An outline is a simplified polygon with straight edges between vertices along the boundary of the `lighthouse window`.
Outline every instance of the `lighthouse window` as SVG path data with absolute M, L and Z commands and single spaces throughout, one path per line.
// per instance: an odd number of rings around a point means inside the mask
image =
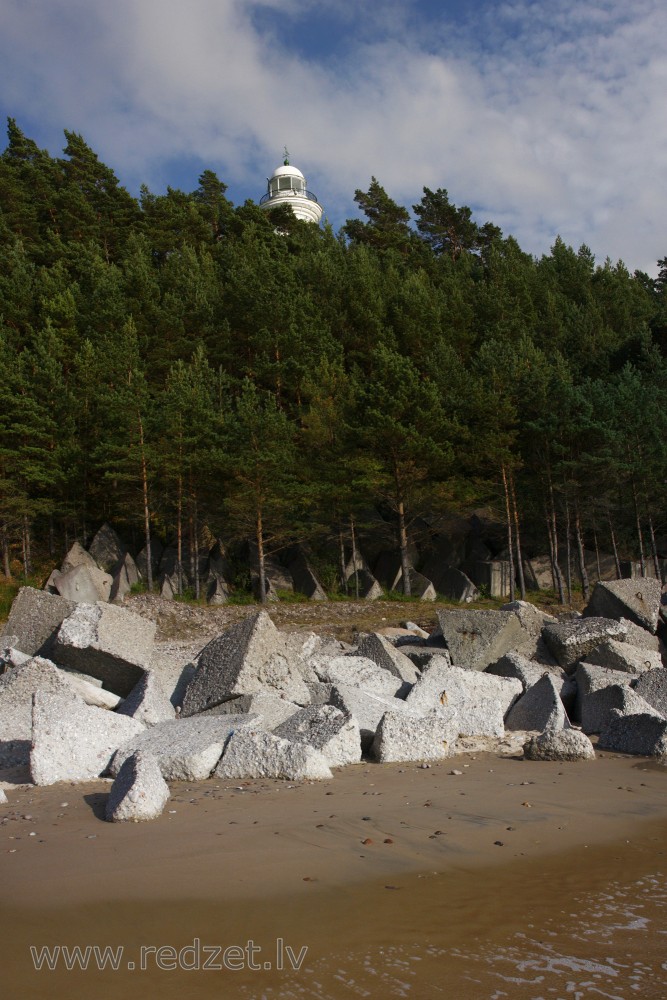
M 279 190 L 289 190 L 291 187 L 291 177 L 279 177 Z

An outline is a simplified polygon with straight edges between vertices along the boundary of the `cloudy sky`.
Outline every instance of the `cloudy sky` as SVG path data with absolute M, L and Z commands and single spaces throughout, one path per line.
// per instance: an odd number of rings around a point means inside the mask
M 607 256 L 655 274 L 655 261 L 667 255 L 667 4 L 662 0 L 0 0 L 0 111 L 55 156 L 63 149 L 63 128 L 80 133 L 134 194 L 143 181 L 157 194 L 170 185 L 192 191 L 203 168 L 212 168 L 226 182 L 233 202 L 260 198 L 286 144 L 335 228 L 357 213 L 353 193 L 376 176 L 393 199 L 409 207 L 420 199 L 423 187 L 445 187 L 454 203 L 471 205 L 479 222 L 492 220 L 534 254 L 546 253 L 558 234 L 575 247 L 586 242 L 601 261 Z

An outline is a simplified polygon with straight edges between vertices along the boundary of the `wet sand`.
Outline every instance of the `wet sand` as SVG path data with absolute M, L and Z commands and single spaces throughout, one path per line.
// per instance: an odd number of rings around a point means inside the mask
M 490 967 L 482 948 L 509 948 L 511 936 L 542 928 L 561 911 L 557 930 L 538 930 L 538 937 L 570 932 L 577 913 L 615 884 L 621 897 L 636 900 L 644 881 L 667 875 L 667 767 L 641 759 L 604 755 L 593 762 L 555 764 L 478 754 L 454 757 L 425 769 L 417 765 L 360 765 L 337 772 L 334 781 L 293 786 L 279 781 L 224 783 L 213 781 L 175 786 L 164 816 L 150 824 L 106 824 L 102 818 L 108 785 L 101 783 L 9 790 L 9 804 L 0 808 L 1 945 L 2 997 L 171 997 L 427 997 L 559 996 L 545 987 L 486 983 L 471 970 Z M 125 946 L 119 971 L 34 970 L 29 945 Z M 660 910 L 643 938 L 645 950 L 658 952 L 667 928 Z M 173 968 L 156 968 L 156 952 L 142 949 L 167 947 L 161 958 Z M 252 940 L 263 952 L 229 952 L 224 949 L 246 947 Z M 220 953 L 196 954 L 195 939 Z M 667 980 L 656 993 L 642 986 L 644 995 L 667 996 Z M 298 973 L 293 968 L 304 945 L 307 950 Z M 282 938 L 282 971 L 275 968 Z M 657 905 L 652 890 L 645 906 Z M 222 968 L 201 969 L 206 960 Z

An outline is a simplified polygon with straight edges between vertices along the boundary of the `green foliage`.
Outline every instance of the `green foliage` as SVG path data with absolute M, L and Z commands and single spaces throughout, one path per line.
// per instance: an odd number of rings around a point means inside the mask
M 354 195 L 362 217 L 348 221 L 339 234 L 298 221 L 287 211 L 273 218 L 251 202 L 235 207 L 226 196 L 226 185 L 210 170 L 204 170 L 193 190 L 131 196 L 80 135 L 67 131 L 61 159 L 42 151 L 10 119 L 7 148 L 0 156 L 0 544 L 4 560 L 22 561 L 28 542 L 88 536 L 92 527 L 109 518 L 141 538 L 156 530 L 191 552 L 206 529 L 225 543 L 252 538 L 270 553 L 299 540 L 326 554 L 318 571 L 329 593 L 341 591 L 338 549 L 350 558 L 349 527 L 383 517 L 404 555 L 414 523 L 434 523 L 446 511 L 467 515 L 481 504 L 505 519 L 502 474 L 510 475 L 528 548 L 547 552 L 546 512 L 556 521 L 562 546 L 564 521 L 576 509 L 586 541 L 609 546 L 613 532 L 621 554 L 632 556 L 667 531 L 663 486 L 667 475 L 667 257 L 656 280 L 609 261 L 598 267 L 589 248 L 571 249 L 559 238 L 539 261 L 465 206 L 454 206 L 445 187 L 425 188 L 412 220 L 375 179 Z M 249 576 L 232 600 L 248 601 Z

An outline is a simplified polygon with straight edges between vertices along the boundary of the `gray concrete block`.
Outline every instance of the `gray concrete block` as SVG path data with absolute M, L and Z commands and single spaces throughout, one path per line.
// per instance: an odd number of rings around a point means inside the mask
M 17 635 L 17 640 L 14 644 L 20 651 L 32 655 L 50 656 L 52 642 L 62 623 L 76 609 L 76 603 L 55 595 L 29 587 L 22 587 L 13 603 L 5 629 L 5 633 Z
M 392 644 L 386 637 L 376 633 L 365 634 L 358 644 L 356 655 L 366 657 L 401 680 L 410 684 L 414 684 L 421 672 L 415 665 L 403 652 Z
M 231 699 L 200 714 L 198 718 L 216 715 L 228 715 L 251 714 L 257 717 L 256 727 L 271 732 L 300 710 L 300 706 L 271 692 L 260 692 L 256 694 L 235 696 Z
M 655 710 L 667 718 L 667 669 L 659 668 L 642 674 L 637 681 L 634 690 L 636 694 L 640 696 Z
M 141 581 L 141 576 L 138 568 L 134 560 L 130 554 L 126 552 L 119 565 L 115 568 L 113 576 L 109 598 L 112 601 L 120 603 L 127 594 L 131 593 L 132 588 Z
M 595 587 L 584 613 L 586 617 L 603 617 L 618 620 L 625 618 L 654 634 L 657 629 L 661 600 L 661 582 L 654 579 L 646 578 L 642 579 L 628 579 L 598 582 Z
M 119 746 L 143 731 L 143 726 L 137 721 L 100 708 L 86 705 L 77 695 L 70 691 L 66 694 L 47 694 L 40 690 L 34 694 L 32 721 L 32 747 L 30 755 L 31 780 L 38 785 L 49 785 L 61 781 L 86 781 L 101 776 L 107 771 L 112 757 Z
M 325 780 L 334 777 L 324 755 L 317 750 L 303 743 L 286 740 L 264 731 L 236 731 L 229 741 L 215 772 L 217 778 L 238 780 L 252 778 L 279 778 L 293 781 L 308 780 Z
M 639 695 L 630 686 L 610 685 L 601 688 L 582 697 L 582 705 L 581 718 L 582 728 L 585 733 L 599 733 L 603 731 L 611 715 L 612 710 L 620 712 L 623 716 L 641 714 L 651 714 L 660 715 Z
M 463 571 L 450 566 L 444 566 L 434 582 L 438 592 L 448 599 L 462 603 L 469 603 L 478 599 L 479 595 L 479 590 L 473 582 Z
M 106 571 L 112 574 L 127 552 L 127 548 L 115 531 L 109 524 L 105 522 L 94 537 L 89 547 L 89 552 L 97 564 Z
M 393 698 L 406 692 L 409 687 L 401 678 L 380 667 L 372 660 L 367 657 L 355 655 L 346 655 L 332 658 L 315 657 L 311 662 L 318 678 L 321 682 L 337 685 L 356 686 L 365 692 L 386 698 Z
M 294 742 L 304 743 L 321 752 L 331 767 L 342 766 L 361 762 L 361 743 L 359 723 L 356 719 L 332 705 L 304 707 L 272 731 L 275 736 Z
M 598 745 L 599 749 L 644 756 L 655 756 L 664 757 L 667 753 L 667 720 L 652 714 L 641 714 L 623 715 L 619 710 L 611 710 L 609 719 L 599 738 Z
M 615 670 L 622 671 L 632 674 L 641 674 L 649 670 L 662 667 L 662 658 L 658 651 L 652 650 L 631 645 L 628 641 L 622 641 L 611 639 L 607 639 L 586 655 L 586 662 Z
M 566 711 L 571 711 L 574 706 L 577 690 L 576 682 L 573 677 L 569 676 L 558 666 L 550 666 L 530 660 L 520 653 L 510 652 L 498 661 L 487 668 L 486 672 L 500 676 L 518 678 L 521 682 L 525 692 L 542 678 L 545 674 L 549 674 L 555 683 Z
M 80 565 L 74 567 L 65 573 L 53 574 L 50 579 L 51 585 L 62 598 L 78 603 L 92 603 L 109 600 L 113 581 L 112 577 L 97 566 Z
M 591 759 L 595 759 L 595 751 L 589 738 L 578 730 L 572 728 L 555 730 L 549 729 L 527 741 L 523 748 L 526 759 L 540 761 L 573 761 Z
M 196 781 L 208 778 L 218 762 L 225 746 L 231 735 L 238 730 L 254 726 L 258 721 L 255 715 L 226 715 L 211 717 L 199 717 L 162 722 L 130 738 L 120 746 L 113 759 L 110 769 L 113 776 L 117 775 L 125 760 L 137 751 L 146 751 L 154 757 L 165 780 L 183 780 Z
M 424 715 L 418 717 L 402 712 L 389 711 L 384 714 L 379 724 L 370 752 L 372 757 L 379 762 L 390 762 L 443 759 L 451 754 L 453 746 L 459 734 L 458 714 L 455 709 L 434 709 Z
M 126 715 L 143 723 L 147 728 L 175 718 L 175 709 L 161 686 L 157 677 L 152 671 L 147 671 L 140 679 L 127 697 L 117 709 L 117 714 Z
M 516 648 L 525 638 L 525 633 L 517 616 L 512 612 L 490 611 L 467 609 L 438 610 L 438 618 L 442 634 L 449 650 L 453 664 L 467 669 L 481 671 L 509 651 Z
M 38 691 L 50 694 L 71 695 L 71 688 L 65 679 L 52 662 L 40 657 L 34 657 L 19 666 L 13 667 L 0 676 L 0 741 L 30 740 L 32 729 L 32 704 L 34 694 Z
M 151 755 L 145 752 L 134 754 L 127 758 L 119 772 L 111 788 L 105 811 L 105 819 L 111 822 L 131 821 L 136 822 L 153 820 L 160 816 L 170 796 L 170 791 L 162 776 L 157 763 Z
M 74 692 L 87 704 L 113 711 L 121 704 L 122 700 L 118 695 L 106 690 L 101 686 L 101 682 L 92 683 L 83 675 L 75 671 L 56 668 L 61 677 Z
M 466 701 L 475 701 L 479 698 L 497 700 L 501 708 L 501 715 L 505 715 L 523 692 L 521 680 L 497 676 L 480 671 L 471 671 L 464 668 L 453 666 L 444 658 L 434 658 L 406 697 L 405 702 L 408 709 L 413 713 L 425 712 L 443 705 L 455 706 L 460 712 Z
M 625 618 L 621 618 L 620 623 L 626 627 L 627 633 L 624 641 L 633 646 L 638 648 L 660 652 L 661 648 L 660 640 L 658 636 L 653 634 L 644 628 Z
M 554 730 L 568 728 L 570 724 L 559 694 L 559 687 L 550 674 L 544 674 L 536 683 L 532 685 L 512 707 L 505 719 L 505 727 L 509 730 L 543 731 L 547 729 Z
M 112 605 L 99 602 L 95 604 L 80 604 L 61 625 L 53 645 L 53 659 L 57 662 L 100 678 L 107 689 L 125 698 L 141 678 L 150 661 L 153 649 L 156 624 L 125 609 Z
M 586 658 L 601 643 L 607 639 L 624 639 L 627 633 L 626 628 L 618 622 L 607 618 L 590 617 L 576 619 L 572 621 L 549 623 L 543 629 L 543 638 L 557 661 L 569 675 L 573 673 L 578 662 Z
M 87 551 L 83 547 L 78 541 L 75 541 L 66 555 L 60 567 L 60 573 L 66 574 L 71 570 L 80 566 L 85 566 L 94 569 L 100 569 L 92 555 Z
M 276 629 L 267 612 L 262 611 L 247 617 L 210 642 L 201 652 L 196 671 L 186 690 L 183 700 L 183 716 L 191 716 L 221 703 L 238 694 L 254 694 L 268 689 L 300 704 L 308 704 L 309 692 L 302 673 L 302 663 L 294 653 L 285 637 Z
M 359 725 L 362 750 L 367 751 L 372 743 L 382 716 L 389 710 L 403 712 L 407 711 L 404 702 L 399 699 L 373 694 L 357 687 L 340 683 L 332 687 L 330 703 L 355 719 Z

